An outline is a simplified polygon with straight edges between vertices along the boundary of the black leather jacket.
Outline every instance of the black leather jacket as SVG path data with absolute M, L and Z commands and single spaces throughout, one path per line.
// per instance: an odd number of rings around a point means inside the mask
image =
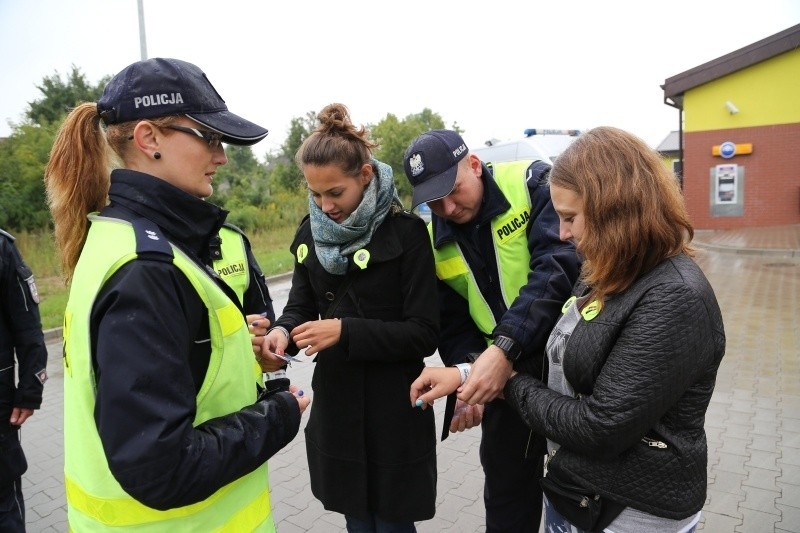
M 575 389 L 576 398 L 550 390 L 539 379 L 518 373 L 505 385 L 504 396 L 534 430 L 562 445 L 548 463 L 548 471 L 620 503 L 664 518 L 681 519 L 699 511 L 705 502 L 707 478 L 707 446 L 703 420 L 713 392 L 717 370 L 726 348 L 721 313 L 712 289 L 699 267 L 688 256 L 682 255 L 663 262 L 621 294 L 608 298 L 600 314 L 591 320 L 580 320 L 568 341 L 562 362 L 565 377 Z

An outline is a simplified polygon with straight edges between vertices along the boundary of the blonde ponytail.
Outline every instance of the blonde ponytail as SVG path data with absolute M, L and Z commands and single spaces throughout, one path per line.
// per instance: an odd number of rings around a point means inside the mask
M 111 153 L 101 126 L 95 103 L 83 103 L 71 111 L 60 128 L 53 145 L 44 178 L 48 205 L 54 222 L 56 245 L 59 251 L 64 278 L 66 282 L 70 281 L 88 232 L 87 215 L 104 207 L 107 203 L 111 165 Z

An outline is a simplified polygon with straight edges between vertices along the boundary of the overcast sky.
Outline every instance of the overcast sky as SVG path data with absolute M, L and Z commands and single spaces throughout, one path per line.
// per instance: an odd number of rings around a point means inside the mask
M 525 128 L 582 129 L 608 124 L 627 129 L 654 146 L 678 126 L 678 111 L 664 104 L 661 86 L 668 78 L 800 23 L 800 0 L 671 0 L 666 2 L 574 0 L 405 0 L 395 1 L 143 0 L 148 57 L 174 57 L 198 64 L 225 99 L 230 110 L 269 129 L 271 134 L 254 148 L 259 156 L 282 145 L 292 119 L 336 101 L 347 104 L 356 123 L 378 123 L 388 112 L 402 118 L 426 107 L 441 115 L 447 126 L 457 123 L 470 147 L 492 138 L 507 140 L 521 137 Z M 92 84 L 141 58 L 137 0 L 0 0 L 0 137 L 10 134 L 9 121 L 19 123 L 28 103 L 41 97 L 36 87 L 44 77 L 59 73 L 64 77 L 75 64 Z

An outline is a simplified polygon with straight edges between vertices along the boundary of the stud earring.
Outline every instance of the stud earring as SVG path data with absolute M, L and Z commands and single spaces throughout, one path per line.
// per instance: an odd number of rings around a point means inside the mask
M 156 151 L 153 155 L 154 159 L 158 160 L 162 157 L 161 156 L 160 152 Z

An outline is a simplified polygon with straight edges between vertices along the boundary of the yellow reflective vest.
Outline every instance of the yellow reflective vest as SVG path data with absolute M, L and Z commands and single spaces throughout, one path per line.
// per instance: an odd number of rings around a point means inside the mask
M 526 179 L 526 171 L 533 161 L 516 161 L 512 162 L 493 164 L 493 175 L 497 184 L 510 204 L 510 209 L 492 219 L 491 228 L 495 255 L 502 294 L 506 307 L 510 307 L 527 281 L 530 270 L 530 254 L 526 229 L 531 217 L 531 201 Z M 447 284 L 468 301 L 469 311 L 472 319 L 487 339 L 491 337 L 496 322 L 489 305 L 481 292 L 458 244 L 453 241 L 434 249 L 437 277 Z M 429 222 L 428 227 L 431 240 L 433 245 L 433 225 Z
M 234 229 L 224 226 L 218 231 L 221 239 L 221 259 L 214 260 L 212 266 L 217 273 L 236 293 L 239 298 L 239 303 L 244 305 L 244 295 L 248 288 L 250 279 L 249 265 L 243 237 Z
M 237 295 L 240 305 L 244 305 L 244 296 L 249 286 L 250 278 L 250 267 L 244 241 L 245 237 L 233 228 L 223 226 L 219 232 L 221 241 L 220 246 L 221 258 L 213 261 L 212 266 L 220 277 Z M 257 388 L 264 389 L 264 375 L 258 362 L 253 358 L 253 367 Z
M 221 488 L 207 499 L 184 507 L 161 511 L 146 506 L 129 496 L 116 481 L 109 469 L 94 419 L 95 385 L 90 346 L 90 316 L 94 301 L 105 281 L 124 264 L 136 258 L 136 238 L 129 222 L 90 215 L 91 226 L 79 261 L 75 269 L 64 321 L 64 398 L 65 482 L 70 530 L 78 532 L 110 531 L 142 532 L 275 531 L 271 511 L 266 463 L 251 473 Z M 210 369 L 197 395 L 196 426 L 209 419 L 234 412 L 256 401 L 252 357 L 241 357 L 252 353 L 248 331 L 240 311 L 208 274 L 173 245 L 173 264 L 182 271 L 195 288 L 208 309 L 211 343 Z

